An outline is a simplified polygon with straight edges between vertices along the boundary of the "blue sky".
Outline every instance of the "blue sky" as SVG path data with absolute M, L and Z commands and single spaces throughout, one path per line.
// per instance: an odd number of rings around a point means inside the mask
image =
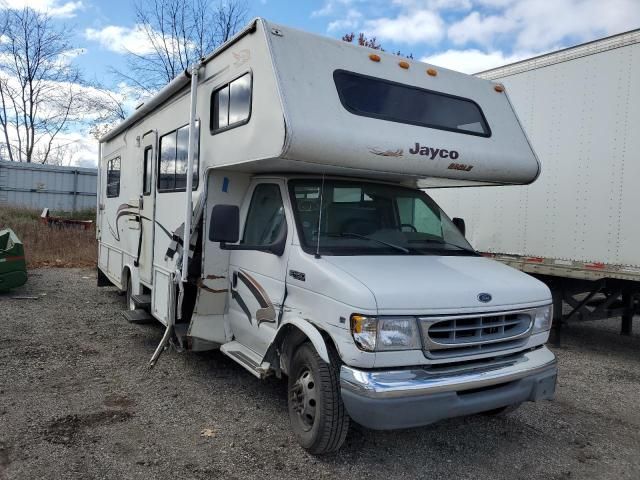
M 472 73 L 541 53 L 640 27 L 640 0 L 247 0 L 251 16 L 262 16 L 270 20 L 325 35 L 340 37 L 345 33 L 363 31 L 378 38 L 387 50 L 398 50 L 439 65 Z M 70 25 L 75 33 L 74 44 L 85 52 L 76 59 L 88 71 L 109 84 L 108 66 L 122 66 L 124 56 L 117 46 L 121 42 L 125 45 L 135 44 L 135 37 L 128 37 L 136 23 L 131 0 L 7 0 L 11 3 L 31 3 L 55 13 L 56 9 L 64 13 L 58 19 Z
M 415 59 L 469 73 L 474 73 L 550 51 L 640 27 L 640 0 L 246 0 L 249 8 L 248 18 L 261 16 L 273 21 L 320 34 L 339 38 L 347 32 L 362 32 L 376 37 L 386 50 L 412 54 Z M 126 50 L 144 49 L 143 40 L 136 32 L 133 0 L 0 0 L 0 6 L 11 8 L 31 7 L 49 13 L 55 21 L 65 25 L 73 34 L 72 42 L 77 50 L 75 60 L 88 79 L 98 81 L 121 93 L 127 92 L 110 71 L 111 67 L 124 69 Z M 97 156 L 97 145 L 83 132 L 72 132 L 66 135 L 81 147 L 73 163 L 92 164 Z M 127 104 L 136 105 L 138 98 L 127 98 Z

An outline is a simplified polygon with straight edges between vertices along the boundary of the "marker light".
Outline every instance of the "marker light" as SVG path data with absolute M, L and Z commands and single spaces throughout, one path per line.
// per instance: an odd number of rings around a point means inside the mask
M 430 68 L 426 71 L 428 75 L 433 77 L 437 76 L 437 70 L 433 68 Z
M 380 62 L 381 58 L 379 55 L 375 54 L 370 54 L 369 57 L 369 59 L 375 62 Z
M 505 91 L 505 90 L 504 86 L 500 84 L 496 84 L 494 87 L 494 90 L 497 92 L 501 93 Z
M 351 317 L 351 325 L 352 335 L 357 346 L 362 350 L 371 352 L 375 350 L 377 337 L 377 318 L 354 314 Z
M 410 66 L 409 62 L 405 61 L 400 61 L 399 64 L 400 67 L 404 69 L 409 69 L 410 67 Z

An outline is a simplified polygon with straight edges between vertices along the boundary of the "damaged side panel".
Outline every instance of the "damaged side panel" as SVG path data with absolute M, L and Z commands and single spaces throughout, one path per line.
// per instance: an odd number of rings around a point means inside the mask
M 189 336 L 200 339 L 221 344 L 231 340 L 231 331 L 225 322 L 224 315 L 226 310 L 229 287 L 228 269 L 229 265 L 229 251 L 221 250 L 217 242 L 203 242 L 202 269 L 202 276 L 198 281 L 198 291 L 196 304 L 189 331 Z M 203 214 L 203 238 L 208 238 L 209 220 L 211 208 L 217 204 L 241 205 L 249 185 L 250 175 L 222 171 L 210 170 L 207 179 L 207 198 Z

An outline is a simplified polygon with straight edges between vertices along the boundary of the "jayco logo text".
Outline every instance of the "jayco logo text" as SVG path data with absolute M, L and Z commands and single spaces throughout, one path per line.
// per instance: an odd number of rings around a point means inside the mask
M 414 148 L 409 149 L 409 153 L 414 155 L 419 154 L 419 155 L 428 156 L 432 161 L 437 157 L 445 159 L 449 158 L 450 159 L 455 160 L 460 157 L 458 151 L 422 146 L 416 142 Z

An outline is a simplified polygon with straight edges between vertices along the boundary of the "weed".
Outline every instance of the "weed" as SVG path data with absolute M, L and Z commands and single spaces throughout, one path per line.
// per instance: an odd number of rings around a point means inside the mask
M 2 205 L 0 209 L 0 229 L 11 228 L 22 241 L 24 245 L 28 268 L 47 267 L 91 267 L 96 265 L 97 251 L 97 245 L 94 226 L 86 230 L 50 227 L 40 222 L 40 211 Z M 80 219 L 95 219 L 95 212 L 86 211 L 73 218 Z

